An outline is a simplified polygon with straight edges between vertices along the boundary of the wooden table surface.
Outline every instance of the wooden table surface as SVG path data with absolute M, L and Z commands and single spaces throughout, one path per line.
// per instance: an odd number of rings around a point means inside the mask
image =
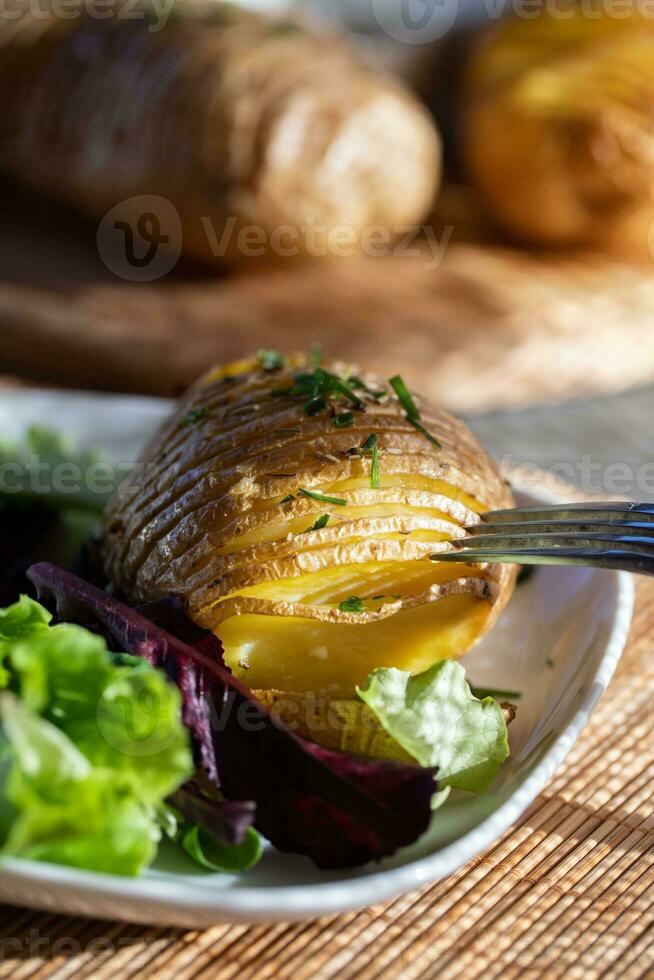
M 178 266 L 166 279 L 150 283 L 127 282 L 110 273 L 97 252 L 94 227 L 19 190 L 0 186 L 0 338 L 0 373 L 14 373 L 41 383 L 168 395 L 183 387 L 210 365 L 260 347 L 276 347 L 288 351 L 321 342 L 327 354 L 353 359 L 387 376 L 400 369 L 414 388 L 456 410 L 468 413 L 612 391 L 654 380 L 654 270 L 650 264 L 631 265 L 600 257 L 519 252 L 490 239 L 465 191 L 450 187 L 443 196 L 431 234 L 444 253 L 436 265 L 429 240 L 396 247 L 395 253 L 382 257 L 268 267 L 254 264 L 236 274 Z

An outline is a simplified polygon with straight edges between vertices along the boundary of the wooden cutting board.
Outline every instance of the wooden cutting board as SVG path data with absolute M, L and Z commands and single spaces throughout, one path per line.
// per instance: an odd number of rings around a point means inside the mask
M 174 393 L 214 362 L 263 346 L 289 350 L 320 341 L 326 352 L 362 362 L 387 375 L 400 370 L 416 389 L 464 413 L 616 390 L 654 379 L 654 267 L 631 265 L 596 256 L 542 254 L 512 249 L 493 241 L 479 224 L 466 196 L 451 189 L 445 196 L 435 225 L 437 238 L 452 233 L 441 264 L 435 265 L 427 242 L 412 253 L 298 265 L 290 261 L 273 268 L 254 263 L 237 274 L 179 267 L 165 279 L 140 285 L 117 278 L 103 265 L 95 246 L 95 227 L 15 188 L 0 187 L 0 205 L 5 216 L 0 234 L 0 370 L 43 383 L 162 394 Z

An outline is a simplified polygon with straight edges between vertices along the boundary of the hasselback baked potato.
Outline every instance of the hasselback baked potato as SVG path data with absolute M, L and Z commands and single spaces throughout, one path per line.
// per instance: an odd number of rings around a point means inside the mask
M 443 411 L 430 408 L 409 393 L 399 376 L 384 384 L 339 362 L 322 366 L 300 356 L 287 360 L 273 352 L 212 370 L 194 385 L 147 448 L 133 476 L 107 509 L 101 544 L 106 575 L 127 599 L 140 603 L 173 594 L 181 597 L 192 620 L 221 637 L 228 666 L 271 706 L 280 691 L 335 702 L 351 699 L 371 670 L 382 665 L 419 673 L 440 658 L 458 657 L 489 629 L 512 593 L 515 569 L 498 565 L 462 565 L 439 560 L 452 540 L 485 509 L 511 506 L 511 492 L 466 426 Z
M 640 16 L 637 5 L 626 11 L 626 16 L 612 17 L 599 7 L 570 3 L 551 12 L 545 7 L 535 19 L 510 18 L 489 32 L 474 49 L 469 65 L 461 151 L 468 172 L 490 214 L 502 228 L 523 241 L 549 246 L 586 246 L 636 256 L 649 257 L 654 206 L 654 19 Z
M 216 0 L 178 0 L 167 19 L 153 20 L 153 5 L 119 1 L 109 16 L 84 14 L 84 4 L 74 17 L 61 17 L 25 0 L 15 0 L 0 25 L 0 168 L 29 185 L 98 219 L 122 201 L 121 219 L 128 215 L 132 196 L 157 195 L 171 202 L 181 216 L 181 235 L 172 227 L 162 228 L 174 247 L 207 262 L 261 254 L 324 254 L 328 230 L 346 225 L 359 242 L 365 228 L 420 222 L 430 208 L 439 178 L 439 139 L 428 113 L 401 84 L 366 65 L 342 39 L 310 33 L 298 22 L 268 19 Z M 252 232 L 244 245 L 237 238 L 246 228 Z M 133 203 L 135 223 L 143 204 Z M 309 222 L 314 236 L 302 230 Z

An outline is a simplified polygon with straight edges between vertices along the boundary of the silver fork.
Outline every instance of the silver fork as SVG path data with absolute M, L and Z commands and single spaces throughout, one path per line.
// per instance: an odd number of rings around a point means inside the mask
M 525 507 L 488 512 L 482 515 L 479 523 L 466 527 L 466 536 L 451 542 L 451 550 L 434 554 L 432 559 L 446 561 L 596 566 L 654 575 L 654 504 L 622 502 Z

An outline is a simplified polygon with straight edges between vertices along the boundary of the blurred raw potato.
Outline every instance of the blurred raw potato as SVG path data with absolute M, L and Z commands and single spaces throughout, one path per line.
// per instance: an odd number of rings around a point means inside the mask
M 297 22 L 262 17 L 227 3 L 180 0 L 166 17 L 151 4 L 119 6 L 109 18 L 83 13 L 70 18 L 47 15 L 28 0 L 16 0 L 16 6 L 0 22 L 0 167 L 24 183 L 98 219 L 122 201 L 120 219 L 136 224 L 143 213 L 142 195 L 157 195 L 172 203 L 181 218 L 181 229 L 160 220 L 155 204 L 154 233 L 168 234 L 170 246 L 204 261 L 330 251 L 329 229 L 346 226 L 339 241 L 355 251 L 367 229 L 419 223 L 430 209 L 440 176 L 440 144 L 429 114 L 401 83 L 371 68 L 340 38 L 314 35 Z
M 619 18 L 570 3 L 530 19 L 510 18 L 486 34 L 473 53 L 468 74 L 462 149 L 468 173 L 487 209 L 498 225 L 521 241 L 548 246 L 585 246 L 633 257 L 649 258 L 654 216 L 654 18 L 639 15 L 637 8 L 629 8 L 627 15 Z

